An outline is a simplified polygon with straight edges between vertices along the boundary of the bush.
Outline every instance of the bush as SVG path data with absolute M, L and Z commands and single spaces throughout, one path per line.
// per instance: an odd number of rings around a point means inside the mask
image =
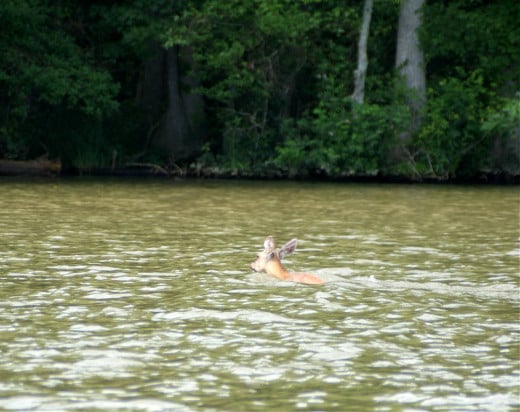
M 415 140 L 417 168 L 423 174 L 445 178 L 475 174 L 482 163 L 484 154 L 479 151 L 489 143 L 486 135 L 481 132 L 481 125 L 486 113 L 486 104 L 490 99 L 490 92 L 484 88 L 482 74 L 478 70 L 471 73 L 465 78 L 451 77 L 441 80 L 435 88 L 429 90 L 426 116 Z M 463 161 L 471 154 L 474 158 L 471 164 Z
M 335 100 L 336 105 L 329 105 L 330 101 L 322 102 L 318 108 L 314 110 L 314 117 L 308 117 L 290 126 L 286 126 L 288 139 L 277 148 L 276 164 L 286 169 L 290 175 L 315 173 L 332 176 L 375 175 L 396 170 L 396 166 L 388 155 L 398 143 L 398 134 L 409 121 L 409 113 L 407 107 L 400 105 L 377 105 L 373 104 L 353 105 L 348 98 L 342 101 Z

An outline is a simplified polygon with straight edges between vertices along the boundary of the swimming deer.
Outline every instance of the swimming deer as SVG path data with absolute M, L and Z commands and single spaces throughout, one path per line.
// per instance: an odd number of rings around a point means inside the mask
M 272 236 L 268 236 L 264 242 L 264 250 L 257 255 L 257 259 L 251 263 L 251 269 L 256 272 L 264 272 L 271 276 L 280 280 L 298 282 L 308 284 L 321 284 L 325 283 L 324 281 L 315 275 L 309 273 L 293 272 L 287 271 L 281 263 L 281 259 L 287 255 L 294 252 L 297 246 L 297 239 L 290 240 L 279 249 L 275 249 L 275 244 Z

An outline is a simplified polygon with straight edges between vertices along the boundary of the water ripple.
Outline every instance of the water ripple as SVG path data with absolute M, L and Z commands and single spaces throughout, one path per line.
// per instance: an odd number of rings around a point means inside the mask
M 0 186 L 0 229 L 4 240 L 0 252 L 0 410 L 80 410 L 193 411 L 220 410 L 274 411 L 291 410 L 432 410 L 516 411 L 520 406 L 518 395 L 520 388 L 518 246 L 517 214 L 511 206 L 518 192 L 497 189 L 312 185 L 263 183 L 234 184 L 210 183 L 178 184 L 165 183 L 101 184 L 92 182 Z M 295 236 L 301 239 L 299 251 L 283 260 L 290 269 L 313 271 L 327 282 L 319 287 L 277 281 L 262 274 L 249 274 L 248 267 L 268 233 L 283 241 Z

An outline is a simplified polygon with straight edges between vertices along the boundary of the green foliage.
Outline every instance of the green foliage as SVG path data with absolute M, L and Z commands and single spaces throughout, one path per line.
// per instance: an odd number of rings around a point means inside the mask
M 331 7 L 325 2 L 316 2 L 313 6 L 287 0 L 268 1 L 264 0 L 248 1 L 236 0 L 231 2 L 206 1 L 184 15 L 185 24 L 172 33 L 172 38 L 178 39 L 186 35 L 183 41 L 192 45 L 198 74 L 203 83 L 202 91 L 206 97 L 210 112 L 214 111 L 219 129 L 215 133 L 222 160 L 230 165 L 253 170 L 268 164 L 276 152 L 276 146 L 283 138 L 282 126 L 288 118 L 302 114 L 311 100 L 315 98 L 309 78 L 299 78 L 306 70 L 312 76 L 310 63 L 324 66 L 327 58 L 323 51 L 332 51 L 330 40 L 344 31 L 346 20 L 340 20 L 348 14 L 349 8 Z M 320 25 L 331 25 L 331 20 L 335 20 L 335 26 L 322 29 Z M 344 61 L 344 56 L 334 56 L 336 62 Z M 328 44 L 320 49 L 318 43 L 324 41 Z M 321 13 L 331 8 L 335 13 Z M 299 107 L 298 112 L 294 112 L 294 107 Z M 335 67 L 329 62 L 329 69 Z
M 78 170 L 80 174 L 89 173 L 96 169 L 109 167 L 110 161 L 110 157 L 106 150 L 106 146 L 102 145 L 102 141 L 98 138 L 89 136 L 87 138 L 80 141 L 75 145 L 75 152 L 71 155 L 72 165 Z
M 290 175 L 303 175 L 310 171 L 319 175 L 344 176 L 370 176 L 391 171 L 392 165 L 387 158 L 389 151 L 397 145 L 398 132 L 409 122 L 409 113 L 406 107 L 397 105 L 389 106 L 370 104 L 352 106 L 348 99 L 343 106 L 323 107 L 315 109 L 313 118 L 302 120 L 293 126 L 290 137 L 278 150 L 275 164 L 287 170 Z
M 511 143 L 504 143 L 504 139 L 511 139 L 511 131 L 515 128 L 506 120 L 508 111 L 503 109 L 505 100 L 509 101 L 511 94 L 517 92 L 520 79 L 520 27 L 517 23 L 520 18 L 520 7 L 517 1 L 487 2 L 479 1 L 469 1 L 433 2 L 426 7 L 421 37 L 426 57 L 429 88 L 427 109 L 422 128 L 419 132 L 412 150 L 417 169 L 422 174 L 440 177 L 473 176 L 487 170 L 500 171 L 501 167 L 513 170 L 512 165 L 520 152 L 520 148 Z M 509 149 L 510 156 L 501 155 L 505 146 Z
M 477 154 L 479 149 L 488 143 L 480 130 L 482 122 L 486 113 L 486 103 L 491 97 L 483 85 L 483 78 L 480 71 L 475 71 L 463 80 L 453 77 L 441 80 L 436 88 L 429 90 L 428 99 L 428 109 L 421 129 L 416 139 L 417 151 L 422 157 L 423 164 L 418 164 L 419 170 L 423 170 L 428 174 L 441 177 L 454 177 L 460 174 L 474 174 L 479 170 L 460 170 L 460 164 L 469 153 Z
M 504 99 L 500 107 L 495 110 L 491 111 L 481 125 L 482 132 L 492 143 L 494 150 L 487 151 L 488 161 L 487 165 L 491 171 L 496 172 L 502 170 L 512 175 L 516 175 L 520 174 L 520 91 L 512 98 Z
M 45 153 L 62 159 L 63 165 L 85 171 L 110 165 L 115 150 L 119 157 L 142 152 L 161 118 L 150 119 L 141 106 L 144 64 L 160 43 L 165 49 L 180 46 L 180 75 L 191 74 L 204 97 L 208 128 L 206 141 L 201 144 L 201 163 L 220 169 L 262 174 L 273 170 L 291 175 L 329 175 L 333 176 L 403 174 L 413 178 L 475 176 L 482 172 L 519 174 L 520 60 L 520 7 L 516 0 L 490 1 L 479 0 L 427 1 L 420 40 L 425 54 L 428 94 L 420 127 L 412 134 L 404 135 L 413 121 L 395 80 L 394 63 L 399 1 L 375 1 L 368 44 L 369 63 L 366 81 L 364 106 L 352 106 L 351 98 L 363 1 L 228 0 L 133 0 L 126 2 L 57 2 L 50 0 L 3 0 L 0 5 L 0 157 L 29 158 Z M 159 161 L 166 161 L 163 153 L 148 153 Z M 165 95 L 159 95 L 159 108 L 164 106 Z
M 0 137 L 0 154 L 9 157 L 24 157 L 46 146 L 45 141 L 34 141 L 31 136 L 22 133 L 37 118 L 41 122 L 45 122 L 49 111 L 56 109 L 63 111 L 80 111 L 92 117 L 98 117 L 112 113 L 116 110 L 118 105 L 115 99 L 119 86 L 113 82 L 110 73 L 103 68 L 95 65 L 93 54 L 87 49 L 79 45 L 79 38 L 72 28 L 67 6 L 57 7 L 52 2 L 23 0 L 11 1 L 7 0 L 0 3 L 0 25 L 3 31 L 0 39 L 0 119 L 2 130 Z M 41 124 L 35 127 L 46 127 Z
M 2 89 L 7 91 L 0 96 L 10 107 L 8 114 L 22 119 L 30 114 L 31 104 L 40 103 L 51 105 L 63 104 L 67 107 L 81 110 L 88 114 L 97 115 L 113 111 L 117 106 L 114 97 L 117 92 L 117 85 L 112 83 L 110 74 L 105 70 L 95 67 L 91 55 L 77 45 L 76 40 L 72 34 L 68 32 L 64 21 L 60 21 L 53 6 L 47 6 L 44 2 L 19 0 L 2 2 L 0 6 L 0 23 L 4 34 L 0 38 L 0 49 L 2 56 L 0 67 L 0 81 L 3 85 Z
M 461 66 L 471 72 L 478 68 L 489 86 L 505 85 L 510 80 L 518 81 L 519 73 L 518 69 L 520 62 L 520 26 L 518 22 L 520 18 L 520 4 L 515 0 L 489 1 L 472 1 L 459 0 L 446 2 L 433 2 L 426 7 L 422 35 L 422 40 L 428 65 L 429 76 L 434 79 L 438 77 L 456 76 Z

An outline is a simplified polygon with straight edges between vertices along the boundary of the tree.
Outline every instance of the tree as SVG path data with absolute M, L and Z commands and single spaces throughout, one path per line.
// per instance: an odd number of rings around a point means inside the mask
M 167 91 L 167 108 L 163 115 L 158 133 L 153 143 L 154 146 L 166 152 L 172 160 L 184 160 L 192 158 L 201 151 L 204 120 L 204 103 L 201 96 L 193 93 L 198 84 L 198 80 L 192 75 L 182 74 L 181 67 L 183 62 L 179 46 L 172 46 L 166 50 L 165 67 Z M 159 77 L 156 81 L 161 81 Z
M 109 166 L 115 152 L 119 162 L 128 159 L 160 163 L 192 161 L 200 152 L 212 170 L 258 173 L 351 176 L 397 173 L 422 177 L 474 176 L 483 170 L 512 173 L 519 170 L 518 86 L 520 69 L 520 7 L 517 0 L 411 0 L 375 1 L 279 0 L 157 0 L 103 1 L 5 0 L 0 3 L 0 157 L 31 158 L 46 152 L 61 159 L 64 166 L 84 170 Z
M 431 2 L 424 9 L 425 18 L 421 30 L 421 42 L 423 46 L 428 69 L 428 102 L 422 124 L 414 143 L 419 156 L 417 164 L 425 174 L 443 177 L 465 176 L 470 177 L 482 174 L 495 174 L 518 175 L 520 170 L 520 148 L 518 137 L 518 112 L 520 73 L 520 27 L 517 23 L 520 17 L 520 4 L 514 0 L 488 1 L 475 1 L 456 0 L 452 1 Z
M 424 58 L 419 39 L 419 32 L 422 22 L 422 10 L 426 0 L 404 0 L 402 3 L 398 23 L 398 28 L 396 54 L 396 67 L 399 74 L 403 77 L 405 85 L 405 91 L 410 108 L 412 112 L 412 124 L 410 133 L 419 128 L 421 112 L 426 102 L 426 78 Z
M 167 44 L 175 44 L 180 37 L 193 51 L 193 60 L 200 75 L 201 88 L 206 99 L 207 111 L 213 115 L 210 144 L 227 168 L 236 169 L 256 168 L 274 154 L 276 145 L 283 139 L 280 133 L 282 122 L 299 110 L 294 98 L 300 93 L 304 95 L 305 86 L 298 89 L 299 77 L 308 60 L 308 51 L 311 47 L 309 32 L 319 24 L 310 10 L 311 6 L 288 0 L 259 0 L 251 1 L 237 0 L 226 2 L 215 0 L 197 2 L 186 16 L 185 29 L 180 25 L 171 28 L 167 35 L 173 39 Z
M 196 72 L 193 68 L 192 48 L 188 47 L 182 17 L 186 13 L 190 2 L 186 1 L 157 0 L 153 2 L 142 0 L 133 0 L 124 4 L 116 4 L 106 10 L 103 16 L 107 24 L 115 27 L 122 37 L 122 42 L 128 49 L 127 53 L 143 74 L 126 87 L 136 87 L 138 103 L 146 119 L 148 129 L 141 140 L 141 151 L 137 155 L 144 155 L 151 150 L 163 161 L 175 161 L 192 159 L 201 151 L 204 128 L 204 102 L 201 95 L 195 92 L 199 85 Z
M 2 31 L 0 38 L 0 151 L 0 157 L 22 158 L 38 156 L 45 152 L 52 156 L 61 156 L 64 144 L 53 142 L 53 135 L 46 133 L 55 119 L 76 117 L 89 118 L 93 122 L 115 111 L 118 106 L 116 95 L 119 89 L 108 70 L 97 63 L 92 47 L 84 47 L 90 40 L 84 28 L 83 15 L 65 6 L 50 5 L 45 0 L 7 0 L 0 2 L 0 24 Z M 72 138 L 69 133 L 64 133 L 68 139 Z
M 363 104 L 364 100 L 365 78 L 368 64 L 367 49 L 367 44 L 373 5 L 373 0 L 365 0 L 364 2 L 363 17 L 361 29 L 359 37 L 358 48 L 358 59 L 357 68 L 354 73 L 354 91 L 351 98 L 358 104 Z

